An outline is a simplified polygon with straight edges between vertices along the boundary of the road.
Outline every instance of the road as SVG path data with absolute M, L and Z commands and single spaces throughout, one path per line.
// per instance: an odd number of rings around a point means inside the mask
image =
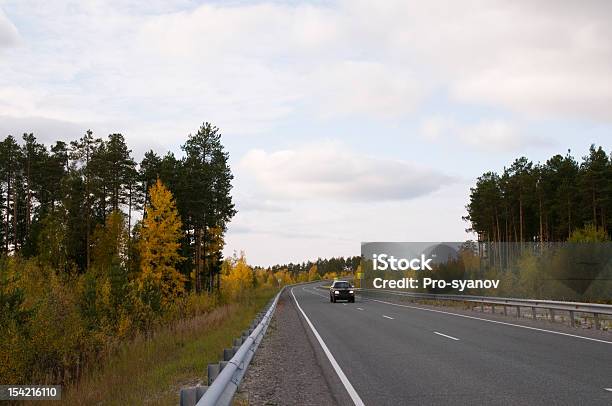
M 319 336 L 319 344 L 325 347 L 332 364 L 356 404 L 375 405 L 444 405 L 455 404 L 478 405 L 612 405 L 612 342 L 558 334 L 546 330 L 546 323 L 538 330 L 437 311 L 431 311 L 380 301 L 357 297 L 356 303 L 330 303 L 328 293 L 314 285 L 292 287 L 292 296 Z

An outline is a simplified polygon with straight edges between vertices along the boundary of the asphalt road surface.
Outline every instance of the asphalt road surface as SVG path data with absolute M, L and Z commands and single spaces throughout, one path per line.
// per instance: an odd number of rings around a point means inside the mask
M 542 323 L 541 330 L 516 326 L 510 317 L 506 324 L 481 320 L 476 316 L 449 314 L 443 310 L 424 310 L 405 305 L 357 297 L 356 303 L 330 303 L 328 293 L 312 284 L 291 288 L 292 293 L 302 316 L 308 318 L 323 351 L 355 404 L 376 405 L 457 405 L 612 405 L 612 341 L 582 337 L 577 329 L 572 335 L 547 331 L 547 325 Z

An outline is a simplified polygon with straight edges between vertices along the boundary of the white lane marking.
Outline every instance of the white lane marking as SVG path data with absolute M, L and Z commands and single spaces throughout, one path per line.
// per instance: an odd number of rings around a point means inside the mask
M 434 334 L 436 334 L 453 340 L 458 341 L 459 341 L 459 339 L 442 333 L 434 331 Z
M 348 304 L 344 303 L 342 304 L 345 306 Z
M 382 315 L 383 317 L 389 319 L 393 320 L 395 318 L 386 315 Z
M 604 390 L 611 392 L 612 392 L 612 388 L 604 388 Z
M 370 300 L 394 306 L 410 308 L 420 310 L 444 314 L 487 322 L 522 328 L 537 331 L 572 337 L 597 342 L 608 344 L 612 344 L 612 341 L 608 341 L 587 337 L 572 334 L 549 330 L 533 327 L 521 325 L 505 322 L 493 320 L 486 319 L 478 317 L 465 315 L 433 309 L 429 309 L 413 306 L 398 304 L 379 300 L 375 299 Z
M 299 304 L 299 303 L 293 292 L 293 288 L 291 288 L 291 294 L 297 306 L 322 348 L 339 378 L 356 406 L 365 406 L 362 400 L 344 373 L 332 354 L 316 329 Z
M 357 308 L 357 309 L 362 311 L 365 309 L 358 307 Z

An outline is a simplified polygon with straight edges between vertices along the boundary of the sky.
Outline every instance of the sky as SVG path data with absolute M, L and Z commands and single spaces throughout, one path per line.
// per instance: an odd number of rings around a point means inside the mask
M 361 1 L 242 1 L 94 0 L 60 1 L 0 0 L 0 137 L 32 132 L 43 142 L 77 139 L 89 128 L 98 136 L 121 131 L 139 161 L 147 150 L 180 152 L 180 144 L 206 120 L 220 128 L 235 178 L 233 193 L 238 212 L 227 229 L 225 254 L 244 251 L 250 263 L 262 265 L 303 261 L 320 257 L 359 255 L 361 241 L 460 241 L 475 237 L 464 230 L 470 226 L 462 220 L 471 187 L 483 171 L 501 171 L 520 155 L 540 163 L 557 153 L 583 157 L 592 143 L 612 151 L 612 2 L 606 1 Z

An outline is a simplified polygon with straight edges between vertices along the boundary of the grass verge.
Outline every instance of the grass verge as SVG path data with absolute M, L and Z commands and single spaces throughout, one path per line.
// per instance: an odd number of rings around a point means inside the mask
M 218 362 L 222 355 L 223 348 L 230 347 L 234 338 L 240 335 L 243 330 L 249 326 L 256 314 L 276 292 L 270 289 L 256 291 L 243 303 L 223 305 L 204 315 L 175 323 L 171 326 L 159 330 L 149 339 L 139 338 L 127 343 L 102 366 L 98 370 L 90 372 L 77 384 L 67 388 L 62 395 L 62 404 L 73 405 L 90 404 L 115 405 L 177 405 L 179 398 L 180 388 L 204 381 L 207 363 Z

